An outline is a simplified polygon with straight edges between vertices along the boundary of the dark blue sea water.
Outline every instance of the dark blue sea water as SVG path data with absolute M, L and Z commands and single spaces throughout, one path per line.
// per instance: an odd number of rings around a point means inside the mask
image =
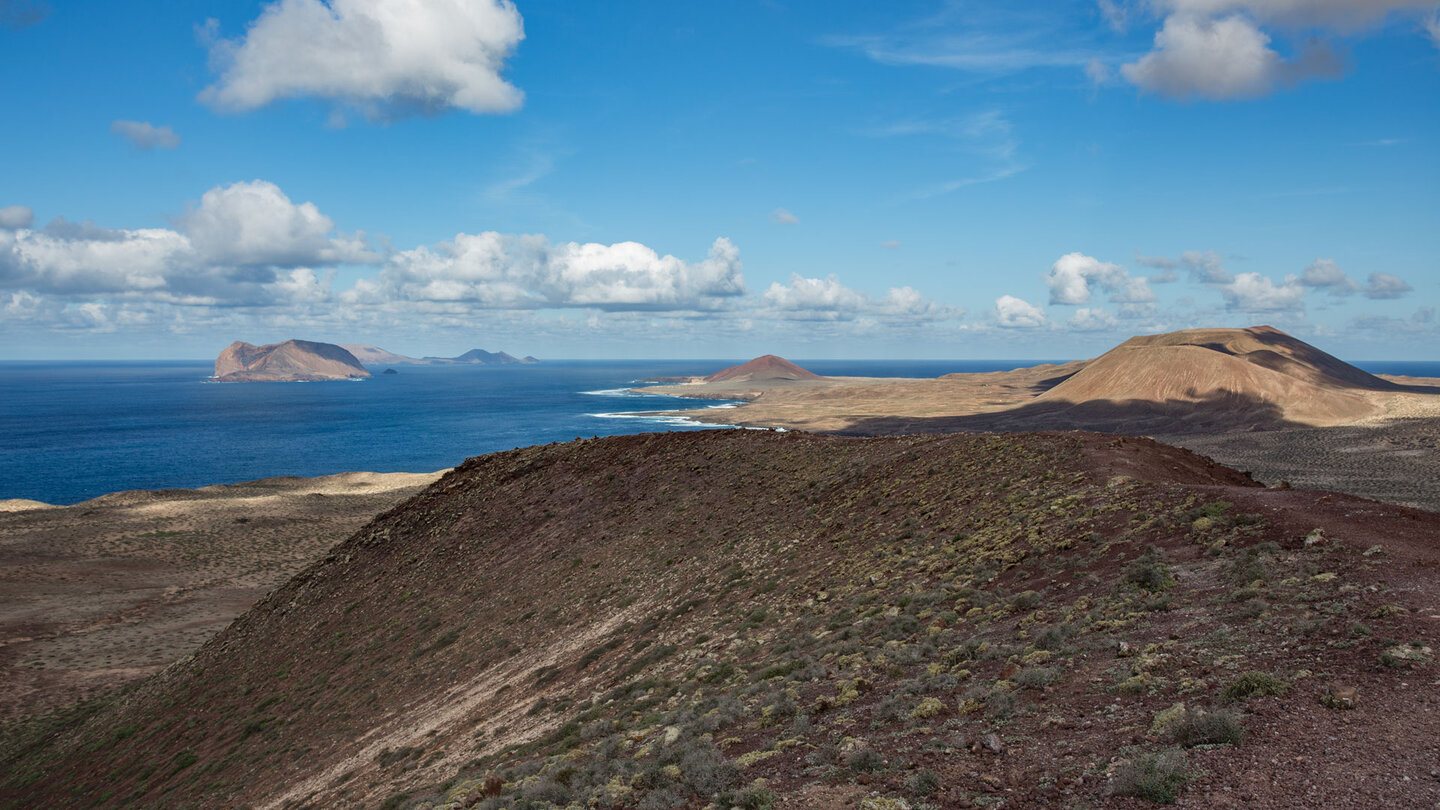
M 284 475 L 314 476 L 354 470 L 422 472 L 454 466 L 468 457 L 516 447 L 591 436 L 703 428 L 692 423 L 635 416 L 634 412 L 714 407 L 723 403 L 626 394 L 623 389 L 633 381 L 655 376 L 709 373 L 730 364 L 725 361 L 553 361 L 531 366 L 400 367 L 398 375 L 379 374 L 362 382 L 207 384 L 212 365 L 198 362 L 100 363 L 0 363 L 0 498 L 26 498 L 67 505 L 113 491 L 200 486 Z M 802 365 L 824 375 L 930 377 L 953 372 L 992 371 L 1031 365 L 1036 361 L 801 361 Z M 1373 371 L 1440 377 L 1440 363 L 1360 364 Z

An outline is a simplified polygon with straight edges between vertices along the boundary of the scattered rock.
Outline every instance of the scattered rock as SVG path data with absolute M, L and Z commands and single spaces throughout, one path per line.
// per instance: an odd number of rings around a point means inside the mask
M 1321 704 L 1329 708 L 1344 710 L 1356 709 L 1358 705 L 1358 688 L 1332 684 L 1326 686 L 1321 695 Z
M 980 739 L 980 745 L 984 750 L 996 755 L 1003 754 L 1005 750 L 1005 746 L 1003 740 L 996 734 L 992 732 L 984 734 Z

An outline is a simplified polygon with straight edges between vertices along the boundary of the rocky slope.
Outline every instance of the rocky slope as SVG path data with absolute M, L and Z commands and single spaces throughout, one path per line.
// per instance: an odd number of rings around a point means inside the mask
M 342 380 L 364 378 L 371 376 L 353 354 L 338 345 L 291 339 L 281 343 L 258 346 L 239 341 L 233 343 L 219 354 L 215 362 L 213 381 L 221 382 L 278 382 Z
M 792 807 L 1141 806 L 1158 799 L 1193 807 L 1428 806 L 1440 800 L 1434 646 L 1439 516 L 1329 494 L 1260 489 L 1239 472 L 1150 441 L 1075 433 L 866 439 L 751 431 L 712 431 L 571 442 L 475 458 L 335 548 L 195 653 L 117 701 L 7 734 L 0 757 L 0 807 Z
M 1192 807 L 1429 806 L 1440 800 L 1434 658 L 1439 516 L 1336 495 L 1265 488 L 1204 458 L 1146 440 L 1078 433 L 852 439 L 754 431 L 716 431 L 578 441 L 473 458 L 415 498 L 386 513 L 258 604 L 203 648 L 118 701 L 8 735 L 0 759 L 0 807 L 788 807 L 1140 806 L 1161 799 Z

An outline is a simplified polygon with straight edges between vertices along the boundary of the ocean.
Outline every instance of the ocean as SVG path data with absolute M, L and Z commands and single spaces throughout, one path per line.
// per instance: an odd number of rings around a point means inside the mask
M 525 366 L 408 366 L 358 382 L 217 384 L 205 382 L 213 369 L 209 362 L 0 363 L 0 499 L 25 498 L 63 505 L 126 489 L 189 488 L 285 475 L 314 476 L 350 471 L 426 472 L 454 466 L 470 456 L 581 437 L 710 428 L 693 422 L 642 416 L 639 412 L 724 407 L 731 403 L 635 395 L 624 390 L 635 381 L 652 377 L 711 373 L 731 363 L 726 361 L 551 361 Z M 822 375 L 932 377 L 947 373 L 1003 370 L 1031 365 L 1039 361 L 801 361 L 796 362 Z M 1440 362 L 1356 364 L 1380 373 L 1440 376 Z

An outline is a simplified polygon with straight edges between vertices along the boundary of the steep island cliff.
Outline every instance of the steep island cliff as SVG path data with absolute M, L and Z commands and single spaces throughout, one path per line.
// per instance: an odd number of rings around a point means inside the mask
M 291 339 L 281 343 L 258 346 L 238 341 L 226 348 L 215 361 L 214 380 L 220 382 L 284 382 L 341 380 L 365 378 L 372 376 L 349 351 L 338 345 Z

